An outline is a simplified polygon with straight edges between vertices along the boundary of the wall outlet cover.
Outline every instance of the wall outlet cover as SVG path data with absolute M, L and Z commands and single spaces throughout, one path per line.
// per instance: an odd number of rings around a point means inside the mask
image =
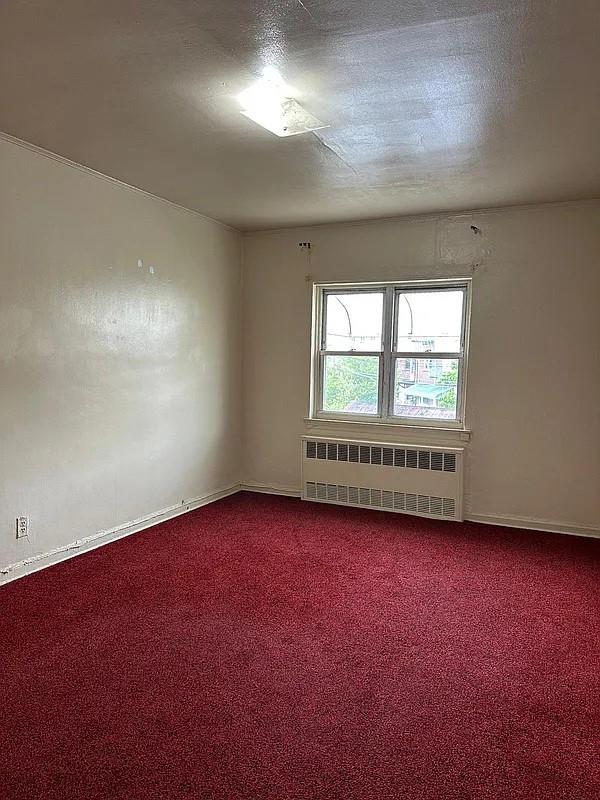
M 29 538 L 30 522 L 29 517 L 25 516 L 20 516 L 16 518 L 16 539 Z

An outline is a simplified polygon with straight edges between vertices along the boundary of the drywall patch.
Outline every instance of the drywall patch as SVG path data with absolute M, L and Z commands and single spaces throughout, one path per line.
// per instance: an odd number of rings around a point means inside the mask
M 471 217 L 459 217 L 459 218 L 439 221 L 439 255 L 440 263 L 444 264 L 475 268 L 482 264 L 491 253 L 484 226 L 477 226 Z

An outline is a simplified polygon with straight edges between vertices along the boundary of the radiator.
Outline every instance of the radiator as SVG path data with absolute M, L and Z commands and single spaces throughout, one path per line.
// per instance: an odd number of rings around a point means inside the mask
M 303 500 L 372 508 L 439 519 L 462 520 L 462 495 L 464 448 L 418 446 L 411 444 L 393 444 L 315 437 L 302 437 L 302 496 Z

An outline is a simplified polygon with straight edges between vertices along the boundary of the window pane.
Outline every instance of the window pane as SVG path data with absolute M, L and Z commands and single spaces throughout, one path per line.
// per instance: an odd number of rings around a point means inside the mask
M 323 375 L 323 411 L 344 412 L 354 414 L 377 414 L 378 408 L 379 376 L 379 356 L 347 355 L 349 356 L 324 356 Z
M 343 351 L 347 350 L 368 351 L 376 351 L 381 350 L 382 338 L 383 292 L 355 292 L 353 293 L 326 293 L 326 326 L 325 349 Z
M 457 415 L 457 403 L 458 359 L 396 358 L 394 381 L 394 416 L 455 420 Z
M 464 292 L 459 290 L 398 292 L 397 300 L 397 313 L 396 350 L 402 352 L 459 352 L 460 346 Z

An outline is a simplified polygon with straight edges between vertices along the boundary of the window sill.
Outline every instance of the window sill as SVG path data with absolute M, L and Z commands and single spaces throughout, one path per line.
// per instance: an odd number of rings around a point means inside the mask
M 406 435 L 412 439 L 420 437 L 428 441 L 439 440 L 469 442 L 471 437 L 471 430 L 464 428 L 418 425 L 413 425 L 402 423 L 338 419 L 314 417 L 305 417 L 304 421 L 307 431 L 321 432 L 330 429 L 341 431 L 344 426 L 360 436 L 361 432 L 370 436 L 376 434 L 396 438 Z

